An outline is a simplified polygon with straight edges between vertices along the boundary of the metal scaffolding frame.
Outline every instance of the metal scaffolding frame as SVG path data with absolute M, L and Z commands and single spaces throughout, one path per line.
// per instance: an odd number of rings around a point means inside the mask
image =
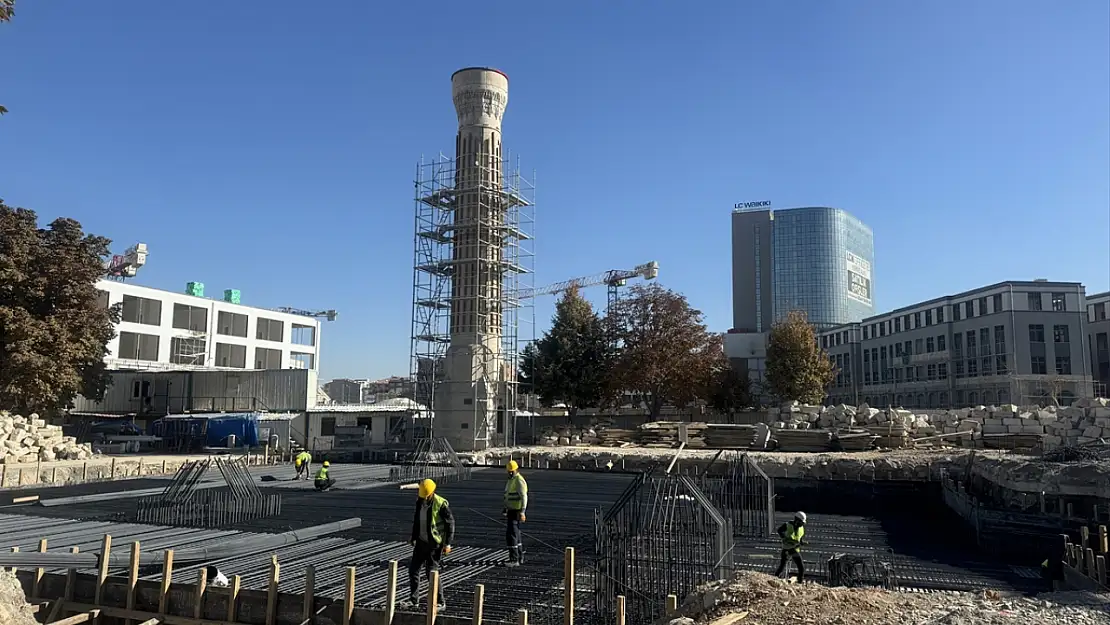
M 673 594 L 683 597 L 704 583 L 728 578 L 732 575 L 734 542 L 732 524 L 717 508 L 692 478 L 684 475 L 647 473 L 639 475 L 607 512 L 598 511 L 595 518 L 596 537 L 594 581 L 595 606 L 601 622 L 614 622 L 617 596 L 626 596 L 626 621 L 636 623 L 650 623 L 664 617 L 666 595 Z
M 484 384 L 484 393 L 474 384 L 475 419 L 470 428 L 476 441 L 510 443 L 518 405 L 518 373 L 522 347 L 534 338 L 534 317 L 531 300 L 516 295 L 531 290 L 534 261 L 535 183 L 520 172 L 519 159 L 489 160 L 467 168 L 468 172 L 479 172 L 476 181 L 461 175 L 455 159 L 441 154 L 430 160 L 421 159 L 416 170 L 414 198 L 415 209 L 413 301 L 410 368 L 416 401 L 428 406 L 432 419 L 427 436 L 433 433 L 437 386 L 445 380 L 443 369 L 453 329 L 489 336 L 484 329 L 499 328 L 499 352 L 478 344 L 476 352 L 485 356 L 475 368 L 482 373 L 476 381 Z M 489 432 L 484 420 L 478 419 L 478 396 L 497 394 L 498 426 L 495 432 Z M 457 267 L 474 267 L 478 275 L 466 277 L 476 288 L 454 289 L 453 280 Z M 477 219 L 460 220 L 456 208 L 463 205 L 480 215 Z M 502 179 L 501 188 L 493 188 L 484 181 Z M 465 240 L 467 248 L 456 249 L 456 235 Z M 475 249 L 496 250 L 484 255 L 473 253 Z M 461 249 L 471 249 L 459 263 Z

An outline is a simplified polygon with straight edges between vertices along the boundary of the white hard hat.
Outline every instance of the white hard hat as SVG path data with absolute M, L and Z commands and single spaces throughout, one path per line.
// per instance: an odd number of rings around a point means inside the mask
M 807 516 L 806 513 L 800 511 L 795 513 L 795 518 L 803 522 L 804 524 L 807 520 Z

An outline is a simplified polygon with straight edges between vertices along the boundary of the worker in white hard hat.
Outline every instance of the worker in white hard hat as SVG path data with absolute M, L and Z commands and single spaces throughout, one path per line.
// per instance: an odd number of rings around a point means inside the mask
M 455 529 L 454 518 L 447 500 L 436 493 L 436 483 L 430 479 L 423 479 L 418 486 L 418 499 L 415 510 L 410 543 L 414 548 L 409 565 L 410 601 L 414 604 L 418 603 L 419 581 L 420 570 L 424 569 L 426 579 L 430 581 L 432 571 L 438 569 L 442 557 L 452 551 L 451 543 Z M 441 611 L 446 608 L 441 583 L 437 599 L 437 609 Z
M 804 574 L 804 565 L 800 553 L 800 547 L 809 544 L 804 539 L 807 515 L 800 511 L 795 513 L 794 518 L 790 521 L 781 525 L 777 530 L 782 542 L 779 565 L 774 576 L 782 576 L 786 569 L 788 559 L 792 560 L 797 569 L 797 581 L 802 582 Z
M 518 566 L 523 563 L 524 554 L 520 524 L 526 521 L 526 512 L 528 501 L 528 486 L 526 481 L 519 471 L 519 464 L 511 459 L 506 466 L 508 477 L 504 493 L 503 514 L 506 519 L 506 542 L 509 552 L 509 559 L 507 566 Z

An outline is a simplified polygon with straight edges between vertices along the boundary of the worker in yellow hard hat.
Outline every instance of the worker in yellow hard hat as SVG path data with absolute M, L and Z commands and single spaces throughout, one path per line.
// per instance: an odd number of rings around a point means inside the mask
M 430 580 L 432 571 L 438 569 L 442 557 L 452 551 L 451 543 L 455 530 L 455 522 L 447 500 L 436 493 L 436 483 L 430 479 L 423 479 L 418 486 L 418 500 L 416 505 L 410 542 L 414 548 L 409 565 L 410 601 L 414 604 L 418 603 L 419 581 L 420 570 L 424 569 L 426 579 Z M 441 584 L 437 599 L 438 611 L 446 608 Z
M 308 480 L 309 469 L 312 459 L 310 452 L 306 450 L 302 450 L 295 458 L 296 475 L 295 480 L 302 479 L 302 474 L 304 480 Z
M 335 485 L 335 480 L 329 477 L 330 462 L 325 459 L 315 476 L 314 483 L 316 491 L 324 491 Z
M 506 519 L 506 542 L 509 552 L 509 561 L 507 566 L 518 566 L 523 563 L 524 554 L 520 524 L 526 521 L 526 512 L 528 501 L 528 486 L 526 481 L 519 471 L 519 464 L 511 459 L 506 466 L 508 477 L 504 493 L 504 505 L 503 514 Z

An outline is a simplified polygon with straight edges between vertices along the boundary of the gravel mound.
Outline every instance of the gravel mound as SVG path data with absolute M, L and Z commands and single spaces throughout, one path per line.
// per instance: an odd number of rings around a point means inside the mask
M 919 594 L 859 588 L 834 588 L 810 583 L 796 584 L 760 573 L 744 572 L 727 582 L 710 584 L 688 597 L 680 609 L 682 618 L 665 621 L 668 625 L 692 625 L 696 623 L 709 623 L 722 616 L 748 614 L 735 625 L 1110 625 L 1110 598 L 1088 593 L 1051 593 L 1032 598 L 1016 596 L 1005 597 L 990 590 L 981 594 L 959 593 Z
M 27 604 L 25 595 L 14 574 L 7 570 L 0 570 L 0 624 L 7 625 L 39 625 L 31 611 L 31 606 Z

